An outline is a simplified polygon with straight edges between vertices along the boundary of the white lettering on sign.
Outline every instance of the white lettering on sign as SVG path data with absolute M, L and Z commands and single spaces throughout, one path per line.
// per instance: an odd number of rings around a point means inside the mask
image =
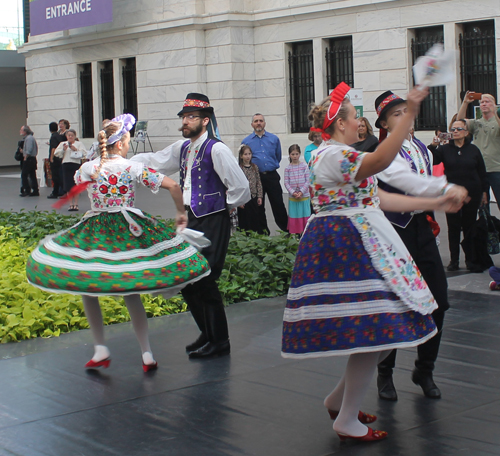
M 46 8 L 46 19 L 48 20 L 53 19 L 59 17 L 71 15 L 80 13 L 84 13 L 91 10 L 91 0 L 79 0 L 77 1 L 69 2 Z

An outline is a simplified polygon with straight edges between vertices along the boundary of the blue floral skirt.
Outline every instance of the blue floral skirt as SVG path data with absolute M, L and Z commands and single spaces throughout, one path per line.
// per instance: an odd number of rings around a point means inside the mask
M 317 357 L 386 350 L 419 345 L 434 335 L 436 328 L 431 315 L 423 315 L 407 307 L 390 288 L 383 277 L 373 266 L 359 233 L 347 216 L 327 216 L 313 218 L 301 240 L 296 258 L 284 316 L 282 344 L 282 356 L 287 357 Z

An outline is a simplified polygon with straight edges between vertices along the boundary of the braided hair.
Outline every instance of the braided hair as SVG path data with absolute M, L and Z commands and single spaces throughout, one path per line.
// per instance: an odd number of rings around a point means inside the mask
M 92 175 L 93 180 L 97 178 L 101 170 L 103 165 L 109 160 L 109 151 L 113 151 L 116 147 L 116 143 L 109 145 L 107 143 L 109 137 L 115 133 L 121 128 L 121 124 L 118 122 L 109 121 L 103 128 L 99 133 L 97 138 L 99 143 L 100 162 L 96 170 Z

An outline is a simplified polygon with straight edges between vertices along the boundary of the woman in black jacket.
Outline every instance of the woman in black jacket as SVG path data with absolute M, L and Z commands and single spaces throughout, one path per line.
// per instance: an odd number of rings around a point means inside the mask
M 450 262 L 447 268 L 449 272 L 459 270 L 460 234 L 462 230 L 464 238 L 477 218 L 477 213 L 480 206 L 487 203 L 487 196 L 488 186 L 486 176 L 486 170 L 483 158 L 479 149 L 467 138 L 468 134 L 466 120 L 456 120 L 450 130 L 454 138 L 447 144 L 439 146 L 428 146 L 434 155 L 433 165 L 444 164 L 445 174 L 449 183 L 460 185 L 467 189 L 471 200 L 457 213 L 446 213 L 450 255 Z M 474 266 L 468 260 L 471 255 L 469 248 L 463 246 L 467 268 L 475 273 Z

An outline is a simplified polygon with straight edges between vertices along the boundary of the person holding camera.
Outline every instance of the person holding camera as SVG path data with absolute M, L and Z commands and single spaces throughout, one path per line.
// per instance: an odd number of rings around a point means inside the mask
M 434 142 L 429 147 L 433 154 L 433 165 L 444 164 L 444 171 L 449 183 L 460 185 L 466 188 L 471 199 L 462 208 L 458 213 L 446 213 L 448 229 L 448 237 L 450 256 L 450 262 L 447 268 L 448 271 L 457 271 L 459 267 L 460 241 L 460 233 L 463 232 L 464 240 L 476 220 L 479 207 L 487 202 L 488 181 L 487 181 L 485 164 L 480 151 L 468 138 L 467 122 L 463 118 L 454 122 L 451 129 L 452 139 L 445 144 L 435 146 Z M 472 246 L 465 242 L 461 244 L 464 251 L 467 269 L 472 272 L 482 272 L 484 268 L 471 262 L 473 255 L 471 250 Z
M 483 94 L 467 91 L 462 104 L 457 115 L 457 119 L 465 119 L 469 104 L 476 100 L 480 100 L 479 106 L 482 116 L 480 119 L 466 119 L 467 129 L 473 137 L 474 144 L 478 147 L 482 154 L 485 163 L 488 181 L 489 185 L 493 191 L 497 204 L 500 210 L 500 119 L 497 113 L 497 107 L 495 98 L 489 94 Z M 486 195 L 489 196 L 489 190 Z
M 81 165 L 81 160 L 88 154 L 82 142 L 76 140 L 77 136 L 75 129 L 70 129 L 65 132 L 67 140 L 59 144 L 54 152 L 54 156 L 62 158 L 63 184 L 64 192 L 67 193 L 75 186 L 74 175 Z M 78 211 L 78 194 L 71 196 L 71 202 L 68 211 Z

